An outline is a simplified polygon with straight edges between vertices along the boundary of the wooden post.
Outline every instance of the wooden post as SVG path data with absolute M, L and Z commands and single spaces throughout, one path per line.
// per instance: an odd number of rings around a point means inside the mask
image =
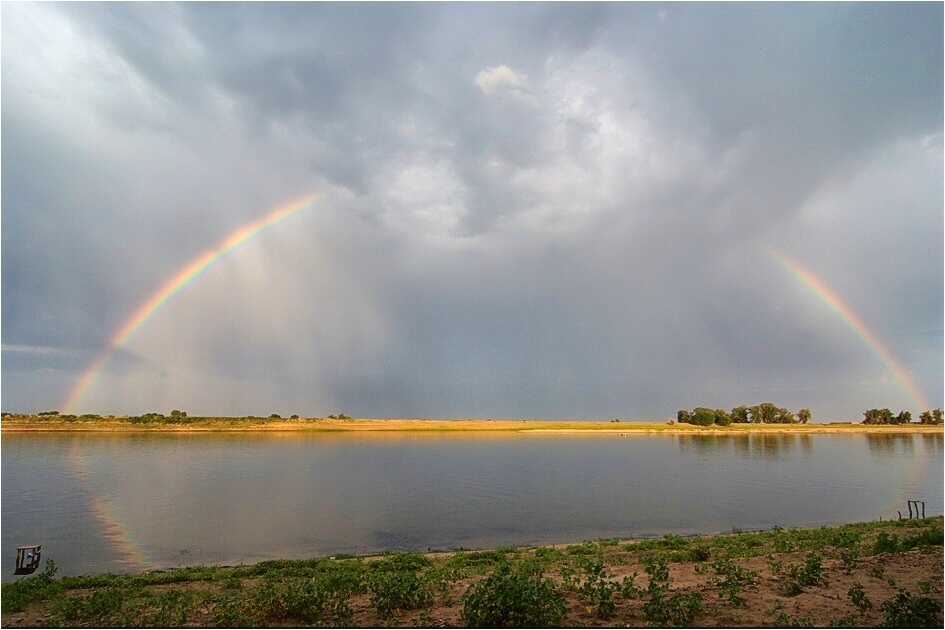
M 912 510 L 912 502 L 911 500 L 907 500 L 907 504 L 909 512 L 909 519 L 913 519 Z
M 922 517 L 924 520 L 925 516 L 925 502 L 923 501 L 921 502 L 922 506 Z

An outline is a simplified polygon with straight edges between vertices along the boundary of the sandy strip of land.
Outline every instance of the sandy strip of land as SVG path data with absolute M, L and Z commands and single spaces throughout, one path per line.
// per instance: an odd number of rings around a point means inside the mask
M 865 425 L 858 423 L 802 424 L 734 424 L 726 427 L 714 426 L 708 427 L 666 422 L 617 422 L 558 420 L 477 420 L 407 419 L 333 419 L 311 418 L 288 419 L 238 418 L 190 418 L 180 423 L 157 422 L 133 423 L 124 417 L 107 417 L 88 419 L 65 420 L 58 417 L 9 414 L 3 417 L 0 428 L 4 432 L 214 432 L 225 431 L 268 432 L 488 432 L 633 435 L 650 433 L 716 435 L 745 434 L 900 433 L 943 433 L 943 426 L 913 424 L 903 425 Z

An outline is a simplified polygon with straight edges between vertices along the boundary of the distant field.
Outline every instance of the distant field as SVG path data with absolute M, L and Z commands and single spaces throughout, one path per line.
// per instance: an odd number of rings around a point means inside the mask
M 703 427 L 694 425 L 664 422 L 537 420 L 471 420 L 409 419 L 368 419 L 221 417 L 168 417 L 145 420 L 125 416 L 75 417 L 4 414 L 0 427 L 4 432 L 83 431 L 127 432 L 276 431 L 338 432 L 507 432 L 614 433 L 618 434 L 663 433 L 733 434 L 740 433 L 942 433 L 943 426 L 912 424 L 903 425 L 865 425 L 858 423 L 804 424 L 734 424 L 724 427 L 717 426 Z

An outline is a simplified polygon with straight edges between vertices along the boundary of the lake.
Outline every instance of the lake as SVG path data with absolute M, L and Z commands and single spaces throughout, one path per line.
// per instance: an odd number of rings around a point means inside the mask
M 404 550 L 419 551 L 579 542 L 599 538 L 632 538 L 810 526 L 896 518 L 908 499 L 925 500 L 927 516 L 943 513 L 943 434 L 689 435 L 426 433 L 283 433 L 143 434 L 6 434 L 2 436 L 2 529 L 3 581 L 12 579 L 16 545 L 43 544 L 43 557 L 55 559 L 60 575 L 133 571 L 199 564 L 240 564 L 272 559 Z

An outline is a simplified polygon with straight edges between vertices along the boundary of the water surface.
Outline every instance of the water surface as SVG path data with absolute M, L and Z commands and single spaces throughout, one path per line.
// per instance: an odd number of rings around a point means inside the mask
M 5 581 L 11 578 L 16 545 L 44 544 L 44 555 L 55 559 L 62 575 L 201 564 L 232 564 L 284 557 L 295 558 L 342 553 L 469 548 L 573 542 L 606 537 L 640 537 L 818 525 L 895 518 L 908 499 L 925 500 L 928 515 L 943 513 L 943 434 L 696 435 L 454 434 L 311 434 L 147 434 L 7 434 L 2 437 L 2 544 Z

